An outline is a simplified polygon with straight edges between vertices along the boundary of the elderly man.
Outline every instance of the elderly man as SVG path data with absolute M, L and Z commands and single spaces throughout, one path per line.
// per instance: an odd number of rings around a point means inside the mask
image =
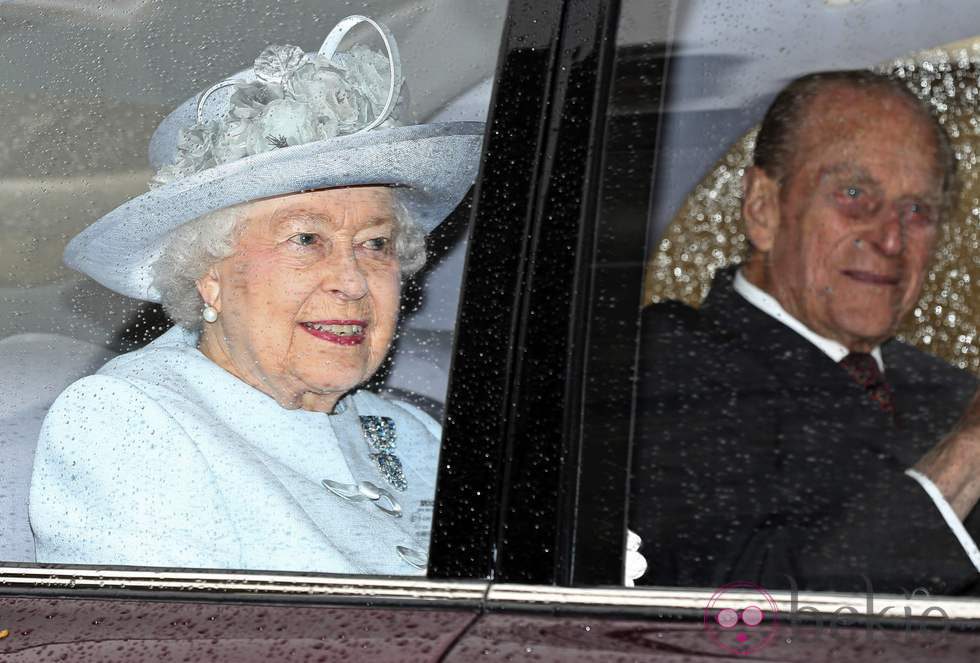
M 740 579 L 768 587 L 864 591 L 911 591 L 920 587 L 939 593 L 976 592 L 980 554 L 973 540 L 980 530 L 980 405 L 970 401 L 978 385 L 973 377 L 890 337 L 917 301 L 937 240 L 955 169 L 947 136 L 925 107 L 900 83 L 866 71 L 812 74 L 792 82 L 774 101 L 759 132 L 753 166 L 745 172 L 742 216 L 753 252 L 741 267 L 719 271 L 705 301 L 698 311 L 673 301 L 653 306 L 644 313 L 644 337 L 630 523 L 642 538 L 650 569 L 640 583 L 711 587 Z

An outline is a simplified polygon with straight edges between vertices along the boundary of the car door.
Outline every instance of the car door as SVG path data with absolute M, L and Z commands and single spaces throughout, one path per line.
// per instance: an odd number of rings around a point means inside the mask
M 662 142 L 679 139 L 664 127 L 692 119 L 665 112 L 673 67 L 698 67 L 699 60 L 672 59 L 685 10 L 672 3 L 557 0 L 550 2 L 511 2 L 504 23 L 480 178 L 472 194 L 472 207 L 457 212 L 468 246 L 452 356 L 428 576 L 425 580 L 307 574 L 50 567 L 11 559 L 0 573 L 0 652 L 26 658 L 39 651 L 123 658 L 183 655 L 205 659 L 369 656 L 383 660 L 620 658 L 624 660 L 711 657 L 728 654 L 708 633 L 706 618 L 723 607 L 744 610 L 744 594 L 717 597 L 719 587 L 624 588 L 637 337 L 646 248 L 660 240 L 652 219 L 662 200 L 663 179 L 674 176 Z M 966 599 L 770 592 L 772 628 L 765 632 L 767 658 L 805 658 L 834 647 L 842 657 L 968 653 L 975 645 L 976 601 Z M 716 129 L 700 136 L 701 164 L 716 159 Z M 20 27 L 30 35 L 31 16 L 16 14 Z M 691 149 L 676 148 L 679 158 L 693 158 Z

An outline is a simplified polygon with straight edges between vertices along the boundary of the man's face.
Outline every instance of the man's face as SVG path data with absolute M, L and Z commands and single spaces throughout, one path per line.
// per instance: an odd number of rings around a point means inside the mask
M 832 87 L 815 97 L 797 133 L 796 150 L 780 187 L 773 184 L 771 229 L 762 232 L 748 223 L 750 237 L 762 261 L 762 284 L 788 312 L 820 335 L 831 338 L 856 351 L 867 351 L 892 335 L 899 322 L 917 300 L 937 240 L 942 202 L 942 176 L 934 136 L 928 124 L 905 100 L 892 95 L 844 87 Z

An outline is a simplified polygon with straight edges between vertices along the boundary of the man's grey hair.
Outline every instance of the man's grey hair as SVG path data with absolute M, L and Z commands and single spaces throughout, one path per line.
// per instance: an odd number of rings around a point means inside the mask
M 789 170 L 794 156 L 799 154 L 799 130 L 816 97 L 836 86 L 843 86 L 872 93 L 889 94 L 908 103 L 931 129 L 937 151 L 937 160 L 943 176 L 942 187 L 945 207 L 950 203 L 956 187 L 956 158 L 948 135 L 927 103 L 910 88 L 910 84 L 889 75 L 868 70 L 846 70 L 809 73 L 793 80 L 780 91 L 765 114 L 756 139 L 753 161 L 767 176 L 782 184 L 790 174 Z
M 234 254 L 247 218 L 248 204 L 209 213 L 181 226 L 172 233 L 162 254 L 152 266 L 153 285 L 160 294 L 162 306 L 169 317 L 176 323 L 190 330 L 199 330 L 203 324 L 201 314 L 204 303 L 197 289 L 197 281 L 203 277 L 213 265 Z M 425 234 L 395 194 L 392 198 L 395 223 L 394 233 L 395 249 L 403 278 L 413 275 L 424 266 L 426 258 Z

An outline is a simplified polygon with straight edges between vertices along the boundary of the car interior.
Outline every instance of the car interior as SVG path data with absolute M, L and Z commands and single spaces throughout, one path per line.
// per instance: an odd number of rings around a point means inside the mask
M 0 651 L 115 658 L 230 660 L 345 657 L 384 660 L 729 660 L 706 634 L 709 607 L 740 607 L 738 582 L 724 587 L 630 587 L 626 579 L 630 464 L 638 408 L 635 379 L 643 307 L 674 298 L 696 307 L 708 292 L 714 272 L 745 257 L 748 245 L 740 222 L 741 174 L 749 162 L 760 118 L 785 82 L 812 71 L 868 68 L 906 79 L 929 102 L 952 137 L 962 181 L 918 306 L 899 329 L 900 339 L 980 375 L 980 309 L 975 276 L 980 235 L 979 4 L 976 0 L 541 0 L 391 0 L 197 3 L 189 0 L 13 0 L 0 3 L 0 109 L 8 135 L 0 143 L 0 568 Z M 445 425 L 427 571 L 425 578 L 229 570 L 209 571 L 36 564 L 27 506 L 35 446 L 45 413 L 67 385 L 162 334 L 170 324 L 160 307 L 128 299 L 61 265 L 64 245 L 83 228 L 148 187 L 148 139 L 161 119 L 191 93 L 250 62 L 269 43 L 293 43 L 314 51 L 339 18 L 355 12 L 383 21 L 398 39 L 411 114 L 419 121 L 501 120 L 512 136 L 486 136 L 480 179 L 454 213 L 429 235 L 427 267 L 403 284 L 400 325 L 390 354 L 367 388 L 417 406 Z M 834 590 L 766 593 L 781 621 L 766 635 L 768 659 L 903 660 L 975 657 L 980 602 L 920 592 L 875 596 Z M 493 329 L 466 316 L 488 302 L 513 317 Z M 582 124 L 567 116 L 580 83 L 590 107 Z M 562 142 L 578 163 L 550 163 Z M 497 237 L 487 228 L 510 212 L 516 210 Z M 551 297 L 561 299 L 557 321 L 546 318 Z M 533 354 L 550 343 L 560 349 L 542 359 Z M 561 219 L 566 208 L 582 218 Z
M 120 202 L 143 190 L 150 176 L 144 148 L 157 120 L 187 94 L 179 82 L 188 78 L 209 80 L 243 62 L 277 34 L 272 10 L 188 22 L 184 9 L 135 0 L 106 7 L 90 3 L 55 3 L 37 18 L 30 3 L 9 3 L 3 10 L 11 38 L 43 39 L 32 48 L 12 49 L 3 103 L 17 130 L 0 155 L 0 188 L 4 199 L 0 281 L 0 443 L 4 459 L 4 481 L 0 484 L 1 560 L 33 560 L 26 501 L 34 442 L 47 407 L 64 387 L 117 354 L 138 347 L 160 333 L 166 323 L 159 310 L 118 296 L 61 266 L 61 252 L 68 238 Z M 882 0 L 811 0 L 760 5 L 752 0 L 677 3 L 669 17 L 651 3 L 625 2 L 618 43 L 625 72 L 663 54 L 663 43 L 651 39 L 650 24 L 670 21 L 670 70 L 664 108 L 643 97 L 620 96 L 611 106 L 612 115 L 661 115 L 660 157 L 651 204 L 644 303 L 675 297 L 695 304 L 704 293 L 714 269 L 737 260 L 746 245 L 738 227 L 738 172 L 746 163 L 754 125 L 782 82 L 806 71 L 872 66 L 919 80 L 934 105 L 944 103 L 943 120 L 957 128 L 957 150 L 972 165 L 976 131 L 969 117 L 973 93 L 943 95 L 944 86 L 976 90 L 976 38 L 980 7 L 968 2 L 950 3 L 943 12 L 931 12 L 922 4 L 898 13 Z M 361 11 L 385 21 L 397 35 L 406 67 L 411 110 L 421 120 L 485 120 L 491 100 L 497 51 L 507 7 L 505 0 L 461 4 L 452 0 L 388 0 L 362 3 Z M 430 266 L 406 288 L 402 327 L 391 360 L 372 386 L 414 402 L 438 418 L 444 405 L 467 242 L 467 203 L 430 239 Z M 921 305 L 902 333 L 905 338 L 964 367 L 980 368 L 970 252 L 953 250 L 976 245 L 977 221 L 972 178 L 963 190 L 958 213 L 967 223 L 950 238 Z M 151 35 L 179 33 L 184 41 L 242 36 L 235 48 L 222 53 L 192 53 Z M 317 16 L 292 41 L 315 45 L 334 16 Z M 887 38 L 866 39 L 867 26 L 885 24 Z M 143 59 L 130 58 L 132 43 L 142 43 Z M 152 66 L 154 85 L 137 86 Z M 52 55 L 42 64 L 31 57 L 38 50 Z M 72 60 L 66 43 L 87 56 Z M 100 84 L 86 89 L 94 67 Z M 412 80 L 426 80 L 424 89 L 415 89 Z

